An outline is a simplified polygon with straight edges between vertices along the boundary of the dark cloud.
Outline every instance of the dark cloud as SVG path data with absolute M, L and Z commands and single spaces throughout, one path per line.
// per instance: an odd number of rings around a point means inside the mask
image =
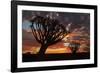
M 24 23 L 24 20 L 27 21 L 25 20 L 30 21 L 28 20 L 33 19 L 31 18 L 37 15 L 44 16 L 42 17 L 47 17 L 48 15 L 53 17 L 54 18 L 58 19 L 60 23 L 64 25 L 65 27 L 69 24 L 71 24 L 71 28 L 70 31 L 72 31 L 77 28 L 80 29 L 78 28 L 84 27 L 86 32 L 89 33 L 90 33 L 90 14 L 88 13 L 76 13 L 72 12 L 74 13 L 68 12 L 52 12 L 48 11 L 50 12 L 46 11 L 37 11 L 23 10 L 22 13 L 22 18 Z M 28 25 L 29 24 L 21 26 L 24 27 L 24 26 L 27 27 Z

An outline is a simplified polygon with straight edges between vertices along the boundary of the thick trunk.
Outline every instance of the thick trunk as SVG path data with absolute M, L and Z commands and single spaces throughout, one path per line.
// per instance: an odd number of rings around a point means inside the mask
M 42 45 L 38 53 L 39 56 L 41 56 L 45 55 L 45 52 L 48 46 L 46 45 Z
M 75 49 L 72 53 L 74 56 L 76 54 L 76 50 Z
M 76 53 L 78 49 L 76 46 L 74 49 L 73 47 L 72 54 L 72 55 L 76 55 Z

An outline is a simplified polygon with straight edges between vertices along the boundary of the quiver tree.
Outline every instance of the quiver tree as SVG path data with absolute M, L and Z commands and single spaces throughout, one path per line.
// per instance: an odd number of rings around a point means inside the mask
M 61 25 L 57 19 L 52 19 L 45 17 L 37 16 L 35 17 L 31 20 L 32 26 L 31 24 L 31 29 L 34 37 L 39 44 L 41 44 L 40 50 L 39 50 L 38 54 L 40 55 L 44 55 L 46 50 L 48 46 L 52 45 L 60 41 L 65 37 L 67 33 L 66 30 L 62 24 Z
M 72 55 L 75 55 L 79 48 L 80 47 L 80 43 L 75 42 L 71 42 L 69 45 L 70 49 L 71 49 Z

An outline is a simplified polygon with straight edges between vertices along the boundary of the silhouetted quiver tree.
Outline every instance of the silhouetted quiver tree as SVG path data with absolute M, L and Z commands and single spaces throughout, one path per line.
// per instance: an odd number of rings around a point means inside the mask
M 72 55 L 75 55 L 78 50 L 80 46 L 80 44 L 75 42 L 73 42 L 69 44 L 70 49 L 71 47 Z
M 48 46 L 52 45 L 60 41 L 65 37 L 67 32 L 66 31 L 63 25 L 59 23 L 60 22 L 56 19 L 51 19 L 46 17 L 36 16 L 35 18 L 31 20 L 32 23 L 31 28 L 33 35 L 38 43 L 42 44 L 41 45 L 40 51 L 37 53 L 40 55 L 44 55 L 46 50 Z

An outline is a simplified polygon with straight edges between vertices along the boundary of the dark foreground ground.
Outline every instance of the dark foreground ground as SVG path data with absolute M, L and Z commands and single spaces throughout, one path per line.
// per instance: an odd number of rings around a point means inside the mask
M 40 56 L 36 54 L 23 54 L 22 62 L 23 60 L 23 62 L 27 62 L 40 61 L 49 61 L 62 60 L 76 60 L 85 59 L 89 59 L 90 57 L 90 53 L 78 53 L 74 55 L 73 55 L 70 53 L 66 54 L 45 54 L 45 56 Z

